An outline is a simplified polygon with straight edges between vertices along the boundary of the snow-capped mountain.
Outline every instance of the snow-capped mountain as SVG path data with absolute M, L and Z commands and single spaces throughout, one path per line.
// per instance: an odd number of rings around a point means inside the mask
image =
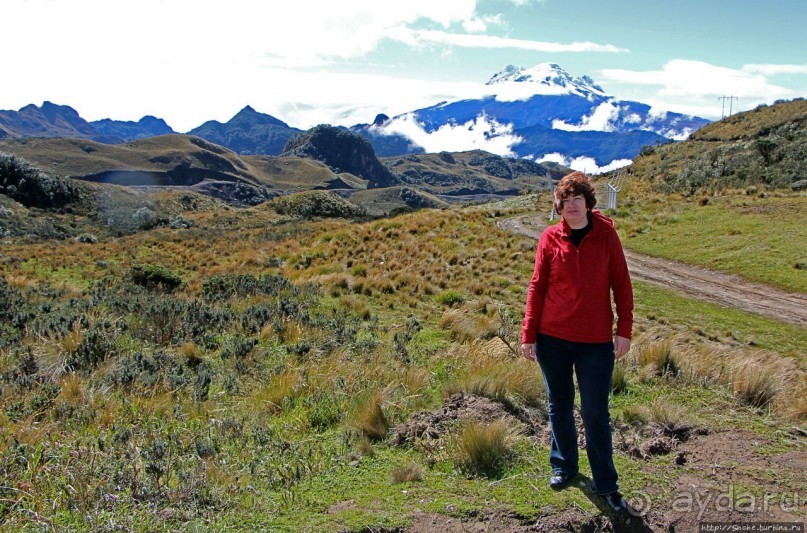
M 605 92 L 588 76 L 577 78 L 573 77 L 558 65 L 553 63 L 543 63 L 531 68 L 519 67 L 509 65 L 493 76 L 485 85 L 494 87 L 501 100 L 509 92 L 520 93 L 530 96 L 539 95 L 551 95 L 572 94 L 588 98 L 591 95 L 606 96 Z
M 437 139 L 466 137 L 469 143 L 475 139 L 477 143 L 460 149 L 484 148 L 493 144 L 499 153 L 539 159 L 549 156 L 569 162 L 579 158 L 589 158 L 599 167 L 607 166 L 616 160 L 630 160 L 638 154 L 643 146 L 684 139 L 691 133 L 708 123 L 707 119 L 652 109 L 649 105 L 632 101 L 622 101 L 609 95 L 588 76 L 574 77 L 557 64 L 543 63 L 530 68 L 508 66 L 491 77 L 479 98 L 442 103 L 398 116 L 380 126 L 356 127 L 371 140 L 380 156 L 401 155 L 387 152 L 390 146 L 407 146 L 404 142 L 390 143 L 389 136 L 409 138 L 412 152 L 419 147 L 436 152 Z

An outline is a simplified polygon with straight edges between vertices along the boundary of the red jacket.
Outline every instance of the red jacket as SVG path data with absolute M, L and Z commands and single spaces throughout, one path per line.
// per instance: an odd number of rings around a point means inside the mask
M 576 249 L 569 237 L 571 230 L 565 220 L 544 230 L 539 240 L 536 256 L 534 273 L 528 287 L 526 310 L 522 326 L 522 344 L 534 343 L 538 333 L 570 341 L 598 343 L 613 340 L 613 316 L 610 293 L 612 289 L 618 318 L 616 328 L 616 335 L 630 339 L 632 327 L 633 293 L 624 253 L 612 221 L 597 211 L 592 211 L 590 218 L 593 226 Z

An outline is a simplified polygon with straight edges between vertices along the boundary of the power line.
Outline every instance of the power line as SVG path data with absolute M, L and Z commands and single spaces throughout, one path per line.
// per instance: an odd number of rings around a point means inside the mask
M 726 107 L 726 102 L 728 99 L 729 105 L 729 112 L 728 116 L 731 116 L 733 113 L 733 101 L 738 100 L 738 96 L 721 96 L 717 98 L 722 101 L 722 110 L 721 119 L 726 117 L 725 111 Z

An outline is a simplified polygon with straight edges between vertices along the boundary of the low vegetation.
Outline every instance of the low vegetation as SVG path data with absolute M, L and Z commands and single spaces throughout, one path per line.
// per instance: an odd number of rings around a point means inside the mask
M 140 200 L 186 221 L 117 233 L 101 218 L 26 207 L 0 194 L 0 225 L 18 220 L 70 229 L 57 238 L 30 231 L 3 234 L 0 260 L 0 523 L 6 530 L 153 530 L 406 531 L 424 517 L 435 530 L 452 523 L 480 527 L 603 530 L 616 521 L 585 488 L 553 492 L 547 487 L 549 442 L 545 394 L 539 368 L 520 357 L 519 324 L 535 251 L 534 241 L 498 229 L 496 220 L 546 210 L 546 194 L 463 208 L 426 209 L 381 219 L 326 218 L 269 203 L 237 210 L 191 193 L 139 196 Z M 803 476 L 807 329 L 692 299 L 637 281 L 633 350 L 617 364 L 612 400 L 615 449 L 621 487 L 630 501 L 648 504 L 639 525 L 653 531 L 695 524 L 697 514 L 677 512 L 670 504 L 682 489 L 746 491 L 756 497 L 807 492 Z M 805 230 L 784 215 L 804 209 L 805 193 L 786 189 L 700 189 L 694 194 L 666 193 L 643 182 L 628 181 L 619 210 L 611 213 L 627 247 L 707 265 L 804 293 Z M 723 239 L 764 250 L 751 269 L 741 255 L 722 252 Z M 696 244 L 708 235 L 717 243 L 711 253 Z M 785 247 L 772 226 L 793 233 Z M 289 205 L 308 205 L 305 195 L 288 199 Z M 804 512 L 790 510 L 780 517 L 798 519 Z

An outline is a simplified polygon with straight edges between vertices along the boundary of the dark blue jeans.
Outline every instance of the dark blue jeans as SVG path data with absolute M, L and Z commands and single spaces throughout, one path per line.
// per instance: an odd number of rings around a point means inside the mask
M 586 450 L 592 474 L 591 490 L 597 494 L 607 494 L 618 490 L 617 481 L 618 477 L 613 461 L 612 437 L 610 423 L 609 402 L 612 374 L 615 360 L 613 343 L 586 343 L 572 342 L 540 334 L 536 342 L 537 359 L 542 371 L 548 396 L 548 411 L 551 428 L 550 464 L 554 473 L 562 472 L 570 474 L 578 474 L 578 456 L 577 431 L 573 414 L 575 395 L 573 371 L 577 378 L 581 402 L 581 411 L 585 432 Z

